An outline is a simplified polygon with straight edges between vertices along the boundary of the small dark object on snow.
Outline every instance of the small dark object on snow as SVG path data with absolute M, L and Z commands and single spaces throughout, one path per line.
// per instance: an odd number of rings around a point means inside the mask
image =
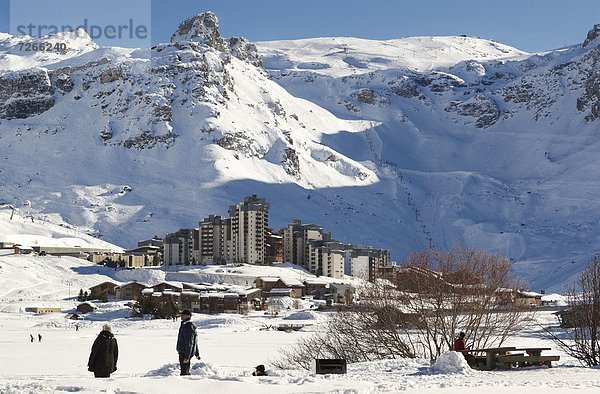
M 255 372 L 252 373 L 253 376 L 267 376 L 266 369 L 265 371 L 265 366 L 261 364 L 255 367 Z
M 345 359 L 314 359 L 312 365 L 312 373 L 317 374 L 346 374 L 347 370 L 347 363 Z

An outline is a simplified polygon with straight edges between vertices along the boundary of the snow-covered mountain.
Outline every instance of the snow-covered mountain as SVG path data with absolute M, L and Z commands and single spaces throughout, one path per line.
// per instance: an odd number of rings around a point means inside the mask
M 270 223 L 277 229 L 295 217 L 322 224 L 339 239 L 390 248 L 393 259 L 401 259 L 407 252 L 431 245 L 446 247 L 458 242 L 506 253 L 516 261 L 515 270 L 525 275 L 535 288 L 558 288 L 581 268 L 596 249 L 600 208 L 594 201 L 600 168 L 594 164 L 600 79 L 597 63 L 600 55 L 598 28 L 589 33 L 585 45 L 534 55 L 491 41 L 469 37 L 423 37 L 384 41 L 332 38 L 252 44 L 243 38 L 221 38 L 215 14 L 207 13 L 184 20 L 169 42 L 144 50 L 100 48 L 80 31 L 41 40 L 67 42 L 67 51 L 46 54 L 23 52 L 18 45 L 34 38 L 0 35 L 0 202 L 15 204 L 26 201 L 31 212 L 58 213 L 62 219 L 119 245 L 131 246 L 136 240 L 194 224 L 209 213 L 225 213 L 228 206 L 255 192 L 271 201 Z

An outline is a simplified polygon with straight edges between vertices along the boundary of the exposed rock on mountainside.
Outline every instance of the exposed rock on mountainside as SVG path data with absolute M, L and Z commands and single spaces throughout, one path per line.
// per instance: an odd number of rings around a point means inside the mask
M 464 101 L 452 101 L 448 107 L 444 110 L 455 112 L 462 116 L 473 117 L 477 118 L 475 124 L 476 127 L 481 128 L 486 128 L 496 123 L 500 116 L 500 111 L 492 99 L 483 94 L 478 94 Z
M 599 36 L 600 36 L 600 24 L 596 24 L 588 33 L 582 45 L 584 48 L 588 45 L 593 41 Z
M 195 225 L 206 214 L 221 212 L 247 194 L 261 194 L 271 202 L 270 221 L 275 230 L 295 218 L 322 224 L 341 240 L 389 248 L 397 261 L 412 250 L 427 246 L 451 247 L 458 243 L 504 253 L 516 261 L 515 270 L 526 275 L 537 288 L 556 286 L 583 267 L 586 257 L 594 253 L 600 226 L 600 203 L 596 200 L 600 170 L 596 163 L 600 92 L 598 27 L 593 28 L 582 45 L 536 55 L 476 37 L 419 37 L 385 41 L 333 38 L 252 44 L 243 38 L 221 38 L 217 16 L 208 12 L 183 21 L 170 41 L 145 50 L 97 47 L 88 36 L 71 33 L 41 38 L 0 36 L 0 199 L 18 205 L 27 200 L 32 214 L 61 214 L 61 218 L 123 246 L 133 246 L 136 240 Z M 69 50 L 40 57 L 16 51 L 17 44 L 33 40 L 67 41 Z
M 47 70 L 39 69 L 28 70 L 6 73 L 0 75 L 0 119 L 23 119 L 43 113 L 53 107 L 55 102 L 52 96 L 53 90 Z

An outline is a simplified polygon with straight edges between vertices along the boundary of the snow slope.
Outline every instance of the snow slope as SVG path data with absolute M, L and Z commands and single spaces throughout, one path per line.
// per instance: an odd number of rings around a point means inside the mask
M 420 37 L 378 42 L 349 38 L 331 38 L 252 44 L 241 38 L 221 38 L 214 14 L 202 14 L 183 21 L 170 42 L 145 50 L 99 48 L 80 37 L 63 37 L 75 50 L 41 58 L 14 51 L 15 44 L 30 38 L 1 36 L 2 69 L 0 78 L 0 202 L 16 205 L 29 200 L 31 213 L 58 214 L 64 220 L 110 242 L 130 248 L 137 240 L 196 225 L 199 219 L 213 213 L 225 214 L 228 206 L 255 192 L 269 199 L 271 226 L 278 229 L 296 218 L 322 224 L 340 240 L 389 248 L 397 261 L 413 250 L 431 246 L 450 247 L 457 243 L 504 253 L 516 261 L 515 271 L 529 280 L 534 290 L 559 290 L 582 269 L 597 247 L 600 207 L 595 201 L 599 168 L 595 163 L 598 94 L 597 89 L 598 40 L 592 35 L 585 45 L 533 55 L 491 41 L 470 37 Z
M 449 67 L 466 60 L 482 61 L 512 58 L 525 58 L 529 54 L 515 48 L 492 41 L 470 36 L 443 37 L 426 36 L 380 41 L 346 37 L 339 37 L 261 42 L 257 43 L 266 70 L 308 71 L 317 74 L 336 78 L 380 70 L 403 68 L 421 72 L 442 67 Z
M 109 243 L 84 233 L 84 229 L 75 229 L 68 224 L 61 221 L 60 217 L 56 217 L 51 215 L 36 215 L 28 210 L 28 208 L 20 209 L 7 206 L 0 206 L 0 241 L 23 245 L 24 246 L 67 247 L 101 248 L 108 249 L 118 252 L 124 250 L 120 247 Z
M 410 63 L 412 52 L 391 46 L 385 62 L 374 56 L 371 43 L 350 39 L 343 46 L 344 38 L 260 43 L 259 48 L 271 77 L 294 95 L 313 101 L 341 118 L 368 119 L 378 124 L 366 133 L 329 135 L 325 142 L 353 159 L 374 161 L 385 191 L 393 190 L 404 214 L 390 213 L 388 220 L 398 219 L 395 236 L 412 235 L 410 240 L 396 240 L 410 250 L 416 244 L 446 248 L 458 243 L 504 253 L 515 261 L 514 272 L 527 278 L 535 289 L 563 289 L 597 251 L 600 207 L 594 197 L 598 189 L 599 170 L 595 158 L 598 117 L 597 63 L 600 57 L 597 29 L 591 31 L 583 45 L 540 54 L 527 54 L 468 37 L 453 37 L 434 39 L 414 38 L 423 51 L 413 54 L 417 61 Z M 341 65 L 345 51 L 361 58 L 361 66 Z M 303 60 L 330 65 L 326 67 L 303 67 Z M 444 48 L 448 54 L 438 56 L 437 62 L 427 62 Z M 463 55 L 452 50 L 459 47 L 462 39 L 465 44 Z M 389 60 L 392 53 L 398 55 L 395 61 Z

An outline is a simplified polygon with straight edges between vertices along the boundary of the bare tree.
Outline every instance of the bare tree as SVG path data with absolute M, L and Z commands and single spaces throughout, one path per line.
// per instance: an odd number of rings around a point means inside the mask
M 554 342 L 567 354 L 578 360 L 585 365 L 592 366 L 600 365 L 600 256 L 595 256 L 577 280 L 576 285 L 567 292 L 568 309 L 564 311 L 562 319 L 564 330 L 556 330 L 546 327 L 546 331 Z
M 472 348 L 500 345 L 512 334 L 530 321 L 531 312 L 516 303 L 514 290 L 522 288 L 523 284 L 510 275 L 510 261 L 503 256 L 491 254 L 484 251 L 455 248 L 449 251 L 430 251 L 411 254 L 403 264 L 394 285 L 386 280 L 367 281 L 358 291 L 360 302 L 333 316 L 323 328 L 310 337 L 302 339 L 296 346 L 283 351 L 283 357 L 276 365 L 308 368 L 311 359 L 322 357 L 344 358 L 349 362 L 367 361 L 393 358 L 422 357 L 434 360 L 443 352 L 452 348 L 454 339 L 458 332 L 465 331 Z
M 456 247 L 448 251 L 428 251 L 412 254 L 403 262 L 401 271 L 396 280 L 398 292 L 396 296 L 399 309 L 413 324 L 399 326 L 410 339 L 415 353 L 433 360 L 443 352 L 452 349 L 454 339 L 460 330 L 465 332 L 472 349 L 493 346 L 500 346 L 512 334 L 523 327 L 531 321 L 532 312 L 519 305 L 515 300 L 516 290 L 524 289 L 524 283 L 512 277 L 510 272 L 511 262 L 504 256 L 489 253 L 482 250 Z

